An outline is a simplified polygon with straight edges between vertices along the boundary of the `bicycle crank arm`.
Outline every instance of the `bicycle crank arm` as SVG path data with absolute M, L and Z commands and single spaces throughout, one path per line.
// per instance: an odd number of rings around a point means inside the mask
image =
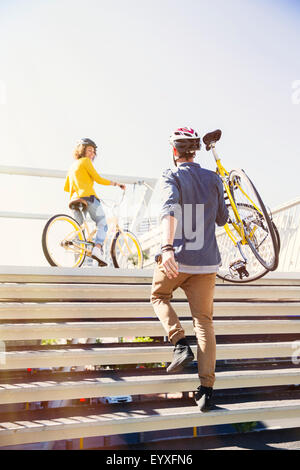
M 91 242 L 83 241 L 73 242 L 75 241 L 62 241 L 60 244 L 61 246 L 67 248 L 65 247 L 73 246 L 79 248 L 81 248 L 82 245 L 95 245 Z

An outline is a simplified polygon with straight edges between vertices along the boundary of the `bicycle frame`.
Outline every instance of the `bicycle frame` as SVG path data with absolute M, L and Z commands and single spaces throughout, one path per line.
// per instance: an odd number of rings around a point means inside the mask
M 233 211 L 236 221 L 231 221 L 233 226 L 241 238 L 241 242 L 237 240 L 229 227 L 229 225 L 227 222 L 224 226 L 225 231 L 236 247 L 237 246 L 239 249 L 239 244 L 245 245 L 248 244 L 247 239 L 245 234 L 244 225 L 242 220 L 239 214 L 228 183 L 227 184 L 227 179 L 229 175 L 228 171 L 224 168 L 217 153 L 215 149 L 215 145 L 213 142 L 211 145 L 211 149 L 217 165 L 217 172 L 221 179 L 229 201 Z M 261 210 L 257 207 L 255 203 L 250 199 L 242 188 L 236 183 L 238 187 L 245 196 L 257 211 L 262 214 Z M 252 237 L 254 232 L 251 232 L 250 237 Z
M 129 252 L 133 254 L 128 243 L 123 230 L 120 226 L 118 222 L 118 217 L 114 216 L 109 218 L 107 222 L 110 227 L 109 233 L 113 233 L 121 232 L 123 235 L 123 240 Z M 86 245 L 90 244 L 94 246 L 93 238 L 98 229 L 90 230 L 84 214 L 83 213 L 84 220 L 82 224 L 80 225 L 80 229 L 86 233 L 86 241 L 80 241 L 79 244 L 82 245 Z M 79 253 L 83 250 L 89 256 L 91 256 L 91 251 L 89 251 L 87 247 L 81 248 L 75 246 L 67 248 L 75 253 Z M 77 232 L 75 231 L 68 234 L 62 242 L 62 243 L 72 239 Z M 124 255 L 119 239 L 117 242 L 120 252 Z M 108 243 L 108 236 L 105 237 L 104 244 Z

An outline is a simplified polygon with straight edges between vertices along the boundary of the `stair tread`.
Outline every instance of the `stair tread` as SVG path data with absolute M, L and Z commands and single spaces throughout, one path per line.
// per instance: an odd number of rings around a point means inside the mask
M 59 417 L 52 419 L 42 419 L 23 421 L 8 421 L 0 422 L 0 434 L 13 430 L 16 431 L 28 430 L 30 428 L 66 425 L 74 425 L 82 423 L 91 424 L 99 424 L 106 425 L 110 421 L 120 422 L 129 421 L 141 421 L 147 419 L 151 419 L 155 421 L 162 417 L 171 417 L 180 421 L 181 418 L 198 418 L 201 426 L 201 420 L 210 417 L 212 418 L 222 414 L 234 414 L 243 413 L 249 411 L 254 411 L 259 415 L 263 410 L 278 412 L 288 410 L 296 413 L 300 416 L 300 399 L 279 399 L 272 400 L 219 404 L 216 405 L 216 409 L 212 410 L 208 413 L 199 413 L 198 407 L 195 405 L 160 408 L 159 403 L 157 407 L 152 407 L 147 413 L 143 407 L 135 409 L 129 404 L 125 405 L 127 409 L 119 409 L 114 412 L 110 410 L 96 414 L 86 414 L 87 410 L 82 410 L 82 415 L 77 415 L 65 417 Z
M 118 279 L 118 282 L 125 282 L 138 283 L 142 281 L 152 284 L 153 268 L 139 269 L 132 270 L 120 269 L 116 272 L 115 268 L 108 267 L 99 269 L 95 267 L 82 268 L 64 268 L 45 266 L 36 267 L 24 266 L 0 266 L 0 282 L 10 282 L 13 280 L 20 282 L 37 282 L 42 279 L 48 282 L 56 282 L 61 279 L 68 279 L 69 282 L 112 282 Z M 276 272 L 268 273 L 262 278 L 250 283 L 258 284 L 273 283 L 296 284 L 300 285 L 300 279 L 299 272 Z M 223 284 L 223 281 L 217 278 L 217 284 Z
M 99 371 L 99 375 L 105 372 L 105 377 L 68 378 L 64 378 L 57 380 L 54 375 L 51 381 L 48 375 L 47 379 L 41 378 L 38 381 L 31 378 L 19 383 L 12 381 L 0 382 L 0 392 L 9 389 L 31 388 L 35 389 L 39 387 L 44 389 L 47 388 L 72 386 L 72 387 L 84 384 L 98 386 L 111 383 L 116 383 L 116 381 L 129 382 L 141 382 L 145 383 L 166 381 L 167 382 L 183 382 L 198 379 L 197 371 L 193 372 L 168 375 L 164 369 L 157 372 L 148 374 L 140 373 L 136 374 L 114 371 Z M 276 368 L 264 369 L 256 369 L 216 371 L 216 381 L 221 378 L 242 377 L 252 377 L 285 375 L 300 377 L 300 367 L 293 367 L 280 369 Z

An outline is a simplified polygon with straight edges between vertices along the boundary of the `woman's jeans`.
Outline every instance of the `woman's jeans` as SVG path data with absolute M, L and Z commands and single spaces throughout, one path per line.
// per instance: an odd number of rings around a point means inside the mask
M 102 245 L 105 239 L 108 228 L 107 225 L 105 214 L 100 201 L 94 196 L 84 197 L 80 198 L 86 200 L 88 204 L 87 208 L 83 209 L 85 216 L 88 212 L 92 220 L 96 223 L 97 229 L 96 236 L 95 234 L 94 241 L 95 245 L 100 244 Z M 83 216 L 80 210 L 77 209 L 72 211 L 75 220 L 81 225 L 83 222 Z

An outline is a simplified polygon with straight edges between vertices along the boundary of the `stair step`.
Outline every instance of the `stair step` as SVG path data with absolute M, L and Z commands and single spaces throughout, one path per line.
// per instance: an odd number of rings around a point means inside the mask
M 300 417 L 300 400 L 277 400 L 271 401 L 218 405 L 217 409 L 206 413 L 200 413 L 197 406 L 192 406 L 172 408 L 155 408 L 148 412 L 144 409 L 138 410 L 119 411 L 84 416 L 80 415 L 70 417 L 29 421 L 0 422 L 0 446 L 59 440 L 111 435 L 161 430 L 187 428 L 211 425 L 247 422 L 260 420 L 279 419 L 287 419 Z
M 135 321 L 85 322 L 53 323 L 44 323 L 4 324 L 0 325 L 0 337 L 2 341 L 14 340 L 31 340 L 65 338 L 93 338 L 118 337 L 147 336 L 160 337 L 166 335 L 164 328 L 160 322 L 147 320 L 148 321 Z M 276 334 L 300 333 L 300 320 L 287 319 L 285 320 L 232 320 L 230 321 L 214 320 L 215 335 L 223 335 Z M 186 335 L 194 335 L 193 320 L 182 320 L 181 323 Z
M 99 370 L 99 378 L 71 379 L 57 380 L 54 375 L 52 379 L 35 381 L 31 379 L 21 383 L 0 383 L 0 404 L 62 400 L 68 400 L 80 398 L 88 398 L 108 396 L 146 394 L 172 393 L 196 390 L 199 385 L 199 379 L 197 373 L 185 373 L 169 375 L 164 370 L 151 374 L 125 375 L 124 370 L 120 373 L 102 374 Z M 217 372 L 214 389 L 222 389 L 300 384 L 300 368 L 290 368 L 282 369 L 225 371 Z
M 0 299 L 7 300 L 29 299 L 34 300 L 42 299 L 47 300 L 106 300 L 116 299 L 123 300 L 150 300 L 151 290 L 151 285 L 109 284 L 17 284 L 12 283 L 0 285 Z M 278 300 L 296 300 L 300 301 L 300 286 L 275 286 L 253 285 L 227 285 L 217 285 L 215 291 L 215 299 L 230 299 L 235 300 L 239 299 Z M 181 288 L 174 290 L 173 299 L 187 300 L 185 294 Z
M 67 348 L 33 351 L 10 351 L 3 353 L 0 363 L 0 370 L 17 369 L 52 367 L 66 367 L 92 365 L 137 364 L 163 362 L 171 362 L 173 353 L 173 346 L 137 346 L 134 342 L 132 347 L 119 347 L 113 348 L 109 347 L 87 348 Z M 228 344 L 221 344 L 217 345 L 217 359 L 235 359 L 258 358 L 292 357 L 296 351 L 295 346 L 297 346 L 294 341 L 290 342 L 284 342 Z M 193 345 L 192 348 L 196 358 L 197 346 Z
M 152 305 L 149 302 L 64 302 L 34 303 L 0 302 L 0 320 L 15 320 L 24 319 L 28 320 L 41 319 L 62 319 L 107 318 L 138 318 L 142 317 L 153 318 L 157 318 Z M 222 302 L 216 301 L 214 304 L 214 317 L 243 316 L 285 316 L 300 315 L 300 302 L 242 302 L 238 301 L 234 302 Z M 172 304 L 180 317 L 191 317 L 188 301 L 184 301 L 174 302 Z
M 152 283 L 153 269 L 137 269 L 131 270 L 123 269 L 90 267 L 72 268 L 66 268 L 42 266 L 37 267 L 25 266 L 0 266 L 0 282 L 18 282 L 27 283 L 36 282 L 41 283 L 45 282 L 56 283 L 64 282 L 87 283 L 121 283 Z M 284 285 L 300 285 L 300 279 L 299 272 L 271 272 L 256 281 L 252 281 L 251 286 L 254 282 L 257 285 L 265 284 Z M 217 284 L 224 284 L 223 280 L 217 278 Z

